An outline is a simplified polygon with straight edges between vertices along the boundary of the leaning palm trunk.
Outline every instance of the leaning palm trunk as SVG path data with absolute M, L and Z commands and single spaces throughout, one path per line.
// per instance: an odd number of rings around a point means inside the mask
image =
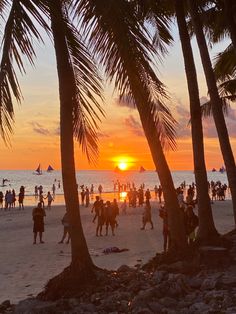
M 62 176 L 66 209 L 69 215 L 71 241 L 72 259 L 70 269 L 71 267 L 72 276 L 86 278 L 91 272 L 93 265 L 91 258 L 89 254 L 81 223 L 78 195 L 75 172 L 74 150 L 73 131 L 73 97 L 75 97 L 75 88 L 74 77 L 70 62 L 68 51 L 63 30 L 64 30 L 64 23 L 60 0 L 54 0 L 50 9 L 51 21 L 56 55 L 57 67 L 59 82 L 60 106 L 61 144 L 61 154 Z
M 185 19 L 184 5 L 182 0 L 175 0 L 175 6 L 178 26 L 181 42 L 187 80 L 190 103 L 191 127 L 194 164 L 194 170 L 196 183 L 198 204 L 199 223 L 198 238 L 201 242 L 208 243 L 218 235 L 218 234 L 214 225 L 210 200 L 208 192 L 208 184 L 207 177 L 204 154 L 203 135 L 201 113 L 201 108 L 199 98 L 199 94 L 197 78 L 192 49 Z
M 160 139 L 160 135 L 154 122 L 153 117 L 148 106 L 144 106 L 144 103 L 148 101 L 148 96 L 143 89 L 141 81 L 137 73 L 135 73 L 135 66 L 132 66 L 131 58 L 127 67 L 127 72 L 130 82 L 131 87 L 139 114 L 143 129 L 145 133 L 156 169 L 162 188 L 166 207 L 168 214 L 168 220 L 170 232 L 171 244 L 170 250 L 180 253 L 186 249 L 187 243 L 182 212 L 180 210 L 172 177 L 165 157 Z
M 188 0 L 191 15 L 200 53 L 204 71 L 209 92 L 210 98 L 212 104 L 212 108 L 213 116 L 215 123 L 219 139 L 220 146 L 226 168 L 229 185 L 231 191 L 233 206 L 234 220 L 236 226 L 236 169 L 235 162 L 229 139 L 229 137 L 223 113 L 222 106 L 222 102 L 219 96 L 215 78 L 206 42 L 202 27 L 200 18 L 198 12 L 198 8 L 195 2 Z

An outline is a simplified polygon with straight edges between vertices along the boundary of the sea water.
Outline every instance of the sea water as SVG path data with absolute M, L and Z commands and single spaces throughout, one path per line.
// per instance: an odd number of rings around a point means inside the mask
M 160 182 L 159 179 L 155 171 L 147 171 L 140 173 L 137 171 L 129 171 L 117 172 L 106 170 L 82 170 L 75 172 L 79 190 L 82 185 L 86 186 L 90 189 L 91 185 L 94 184 L 94 193 L 98 193 L 98 187 L 101 183 L 104 193 L 110 193 L 114 192 L 114 185 L 117 180 L 122 184 L 130 183 L 131 185 L 133 182 L 138 189 L 141 184 L 145 184 L 145 188 L 153 190 L 155 185 L 159 186 Z M 4 192 L 13 188 L 18 196 L 20 186 L 25 186 L 25 196 L 34 196 L 35 186 L 43 185 L 43 190 L 45 194 L 49 191 L 51 191 L 54 183 L 56 187 L 56 195 L 63 195 L 63 188 L 61 171 L 55 170 L 51 172 L 43 172 L 42 175 L 38 175 L 30 170 L 0 170 L 0 191 Z M 175 187 L 178 187 L 181 183 L 185 181 L 187 185 L 195 181 L 194 175 L 193 171 L 172 171 L 172 175 Z M 224 184 L 228 184 L 226 173 L 214 172 L 209 171 L 207 174 L 209 181 L 220 181 Z M 7 179 L 4 185 L 2 185 L 3 179 Z

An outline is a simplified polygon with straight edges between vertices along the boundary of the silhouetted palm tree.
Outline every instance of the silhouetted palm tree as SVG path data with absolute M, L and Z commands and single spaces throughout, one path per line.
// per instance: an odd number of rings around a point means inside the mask
M 222 102 L 219 96 L 215 76 L 213 71 L 211 62 L 207 46 L 199 13 L 198 12 L 198 7 L 196 2 L 188 0 L 189 7 L 193 25 L 197 40 L 202 62 L 207 84 L 212 105 L 213 116 L 215 123 L 219 139 L 221 149 L 224 161 L 226 167 L 227 175 L 231 192 L 233 205 L 234 217 L 235 225 L 236 223 L 236 167 L 234 158 L 225 121 L 222 109 Z
M 204 154 L 203 135 L 201 113 L 201 107 L 199 98 L 199 94 L 196 70 L 194 60 L 190 39 L 185 18 L 184 1 L 182 0 L 175 0 L 175 7 L 178 26 L 182 48 L 189 94 L 190 104 L 191 126 L 193 151 L 194 165 L 194 171 L 196 183 L 198 206 L 199 221 L 198 238 L 201 242 L 208 243 L 215 239 L 218 234 L 215 228 L 214 223 L 209 195 L 208 192 L 208 183 L 205 162 Z
M 74 137 L 78 140 L 90 160 L 96 157 L 98 151 L 96 130 L 98 126 L 96 121 L 103 112 L 95 97 L 101 97 L 101 88 L 96 69 L 78 33 L 69 21 L 63 2 L 59 0 L 49 1 L 13 0 L 11 6 L 4 33 L 2 61 L 0 67 L 0 123 L 2 135 L 5 141 L 9 140 L 9 136 L 12 131 L 12 124 L 14 117 L 12 93 L 20 103 L 21 93 L 19 84 L 13 66 L 15 62 L 21 72 L 25 72 L 23 55 L 34 65 L 35 51 L 32 43 L 35 39 L 42 42 L 42 38 L 35 23 L 39 24 L 48 33 L 52 32 L 56 55 L 59 83 L 60 105 L 61 163 L 63 184 L 66 207 L 69 215 L 72 253 L 72 261 L 64 275 L 64 279 L 68 276 L 69 280 L 86 279 L 94 273 L 90 270 L 94 267 L 88 251 L 81 224 L 78 194 L 75 173 L 74 150 Z M 1 9 L 8 9 L 8 1 L 2 1 Z M 51 30 L 47 23 L 45 17 L 51 17 Z M 65 280 L 63 284 L 66 288 Z
M 83 26 L 87 26 L 85 31 L 87 31 L 86 36 L 92 47 L 95 56 L 99 58 L 110 80 L 114 82 L 121 98 L 128 95 L 128 98 L 134 102 L 138 110 L 143 128 L 151 151 L 152 156 L 163 190 L 165 205 L 168 211 L 171 237 L 173 247 L 181 251 L 186 247 L 186 239 L 182 217 L 179 207 L 173 182 L 170 171 L 163 152 L 163 144 L 167 139 L 173 148 L 174 142 L 174 121 L 168 109 L 162 101 L 162 97 L 166 97 L 166 93 L 163 85 L 157 77 L 150 65 L 151 58 L 150 54 L 156 52 L 148 39 L 148 32 L 145 28 L 142 22 L 136 22 L 140 20 L 139 12 L 133 7 L 135 3 L 123 0 L 76 0 L 76 11 Z M 164 27 L 165 25 L 160 19 L 159 21 Z

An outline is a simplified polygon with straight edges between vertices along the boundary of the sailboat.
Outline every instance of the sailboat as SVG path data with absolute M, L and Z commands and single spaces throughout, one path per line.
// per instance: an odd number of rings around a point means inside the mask
M 42 171 L 40 163 L 35 171 L 35 174 L 40 175 L 42 175 Z
M 50 172 L 54 170 L 50 164 L 47 169 L 47 172 Z
M 141 173 L 146 171 L 146 169 L 142 166 L 141 165 L 139 172 Z

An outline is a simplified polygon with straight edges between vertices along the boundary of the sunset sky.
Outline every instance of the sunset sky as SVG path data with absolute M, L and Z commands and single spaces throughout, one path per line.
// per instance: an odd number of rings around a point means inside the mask
M 15 105 L 15 121 L 14 134 L 11 139 L 11 147 L 6 147 L 0 139 L 0 169 L 35 169 L 40 162 L 45 169 L 50 164 L 56 169 L 60 169 L 59 122 L 59 110 L 58 87 L 54 53 L 52 46 L 47 39 L 45 47 L 37 47 L 38 57 L 35 64 L 35 68 L 28 67 L 26 76 L 20 77 L 20 81 L 24 98 L 21 106 Z M 100 144 L 100 154 L 97 165 L 89 165 L 85 157 L 81 153 L 80 148 L 76 144 L 76 169 L 114 169 L 118 162 L 127 160 L 131 169 L 138 169 L 141 165 L 150 170 L 154 167 L 148 146 L 142 130 L 137 110 L 125 104 L 119 104 L 117 95 L 112 93 L 112 86 L 107 86 L 105 92 L 105 102 L 104 107 L 107 117 L 102 121 L 99 132 Z M 191 140 L 189 127 L 187 126 L 189 118 L 189 109 L 188 96 L 182 56 L 178 37 L 176 34 L 174 44 L 170 50 L 169 54 L 158 67 L 160 78 L 166 86 L 171 96 L 170 108 L 179 123 L 177 130 L 177 151 L 173 152 L 169 151 L 166 154 L 171 170 L 189 170 L 193 169 Z M 209 119 L 204 122 L 206 163 L 209 170 L 214 167 L 219 168 L 223 162 L 213 121 Z M 194 50 L 196 57 L 201 100 L 206 99 L 207 91 L 196 44 L 194 43 Z M 236 151 L 236 129 L 235 124 L 236 114 L 233 105 L 227 120 L 233 151 Z M 215 46 L 211 54 L 213 56 L 224 48 L 227 44 Z

